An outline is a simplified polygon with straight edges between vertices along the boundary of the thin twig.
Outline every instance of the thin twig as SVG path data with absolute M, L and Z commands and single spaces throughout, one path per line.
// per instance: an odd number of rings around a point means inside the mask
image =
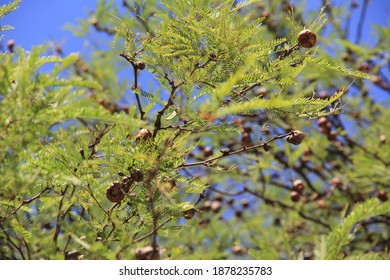
M 67 185 L 63 191 L 61 193 L 61 197 L 59 205 L 58 210 L 59 211 L 56 219 L 56 225 L 55 232 L 53 238 L 54 243 L 57 244 L 58 235 L 59 235 L 61 228 L 61 222 L 64 215 L 64 214 L 61 213 L 62 208 L 65 195 L 69 187 L 69 185 Z
M 275 206 L 275 205 L 287 210 L 293 210 L 297 212 L 301 217 L 307 220 L 311 221 L 324 227 L 328 229 L 329 230 L 331 230 L 331 227 L 327 224 L 319 219 L 309 216 L 302 211 L 300 210 L 295 209 L 295 207 L 285 204 L 283 202 L 276 200 L 271 199 L 264 196 L 258 193 L 247 188 L 245 188 L 245 191 L 263 200 L 266 204 L 270 205 Z
M 176 96 L 176 91 L 181 84 L 177 85 L 175 85 L 174 81 L 170 81 L 169 79 L 169 81 L 171 85 L 171 90 L 170 95 L 168 101 L 162 109 L 157 112 L 157 116 L 154 125 L 153 138 L 155 138 L 155 137 L 160 129 L 161 129 L 161 121 L 162 117 L 168 108 L 174 104 L 175 94 Z
M 216 161 L 221 158 L 229 156 L 256 149 L 261 148 L 273 141 L 278 140 L 276 139 L 281 139 L 290 135 L 292 135 L 292 132 L 288 132 L 290 133 L 287 133 L 275 136 L 264 142 L 248 147 L 244 146 L 244 147 L 238 150 L 234 151 L 227 151 L 226 153 L 222 153 L 221 155 L 210 158 L 202 161 L 190 163 L 185 163 L 180 165 L 176 167 L 177 168 L 175 169 L 192 167 L 202 165 L 206 166 L 210 163 Z
M 49 189 L 51 188 L 47 187 L 46 188 L 36 195 L 29 199 L 23 200 L 21 204 L 17 207 L 9 214 L 8 215 L 3 217 L 0 219 L 0 223 L 7 219 L 16 213 L 19 209 L 25 205 L 26 205 L 32 202 L 37 199 L 39 199 L 47 190 L 51 190 Z
M 166 224 L 171 221 L 171 218 L 170 218 L 166 220 L 161 224 L 155 228 L 150 232 L 143 236 L 137 239 L 133 240 L 132 239 L 132 243 L 136 243 L 141 241 L 154 234 L 162 227 Z
M 140 115 L 141 120 L 143 120 L 145 113 L 142 108 L 142 106 L 139 95 L 134 91 L 138 89 L 138 68 L 136 64 L 134 62 L 134 57 L 139 53 L 137 52 L 132 56 L 123 52 L 122 51 L 119 55 L 124 58 L 131 64 L 133 68 L 134 78 L 134 83 L 131 89 L 133 90 L 136 100 Z M 143 50 L 142 48 L 139 52 Z
M 142 108 L 142 106 L 139 95 L 134 91 L 138 89 L 138 68 L 133 62 L 132 64 L 134 71 L 134 84 L 132 88 L 133 91 L 136 98 L 138 108 L 140 112 L 140 116 L 141 120 L 143 120 L 145 113 Z
M 365 0 L 362 7 L 362 12 L 358 23 L 357 34 L 356 40 L 355 43 L 358 44 L 359 44 L 361 39 L 363 26 L 365 19 L 367 9 L 369 1 L 370 0 Z
M 143 18 L 141 16 L 139 12 L 138 5 L 138 4 L 134 7 L 130 6 L 130 5 L 126 0 L 122 0 L 122 5 L 127 8 L 127 9 L 135 14 L 135 18 L 140 22 L 145 29 L 147 33 L 148 33 L 152 36 L 154 36 L 154 32 L 150 29 L 148 22 Z
M 18 251 L 21 257 L 21 258 L 25 260 L 26 259 L 23 252 L 21 248 L 14 243 L 8 234 L 6 230 L 3 226 L 1 222 L 0 225 L 0 226 L 6 237 L 6 238 L 11 245 Z

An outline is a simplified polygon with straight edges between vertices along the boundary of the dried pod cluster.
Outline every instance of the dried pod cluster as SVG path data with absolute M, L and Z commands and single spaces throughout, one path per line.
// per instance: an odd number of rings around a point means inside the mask
M 287 136 L 286 140 L 288 141 L 286 142 L 296 145 L 302 144 L 301 143 L 305 136 L 304 133 L 298 130 L 293 130 L 291 135 Z
M 123 189 L 123 185 L 121 182 L 115 181 L 110 184 L 106 191 L 106 196 L 108 200 L 115 203 L 115 202 L 119 202 L 123 200 L 125 197 L 125 190 Z
M 108 200 L 115 203 L 120 202 L 129 194 L 129 192 L 131 185 L 135 182 L 141 182 L 143 179 L 143 174 L 140 170 L 136 169 L 130 171 L 130 176 L 125 176 L 120 180 L 122 181 L 115 181 L 111 183 L 108 187 L 106 191 L 106 196 Z M 121 172 L 119 174 L 125 175 Z

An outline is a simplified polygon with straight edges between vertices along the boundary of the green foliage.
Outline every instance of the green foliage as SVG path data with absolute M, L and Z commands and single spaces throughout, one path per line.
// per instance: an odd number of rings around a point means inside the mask
M 382 204 L 376 199 L 370 199 L 361 204 L 357 204 L 353 209 L 349 215 L 333 228 L 332 232 L 327 236 L 327 250 L 326 259 L 338 259 L 341 252 L 342 247 L 349 243 L 353 238 L 356 233 L 359 229 L 359 222 L 368 218 L 389 213 L 390 211 L 390 201 Z
M 102 45 L 111 45 L 111 50 L 94 50 L 88 59 L 76 53 L 65 55 L 60 49 L 56 55 L 46 46 L 37 46 L 28 51 L 20 48 L 0 54 L 0 242 L 2 259 L 132 259 L 136 258 L 209 259 L 371 259 L 388 258 L 387 251 L 389 203 L 385 202 L 388 189 L 390 148 L 386 128 L 389 112 L 385 104 L 376 103 L 368 96 L 362 79 L 375 81 L 378 74 L 357 65 L 358 58 L 376 55 L 387 45 L 381 41 L 369 55 L 366 47 L 340 39 L 340 46 L 356 56 L 355 63 L 346 64 L 324 52 L 327 38 L 320 36 L 327 19 L 325 6 L 317 12 L 314 20 L 304 21 L 300 7 L 290 10 L 285 1 L 267 1 L 165 0 L 163 1 L 124 1 L 121 9 L 109 1 L 99 1 L 96 10 L 86 19 L 80 19 L 77 26 L 67 26 L 75 35 L 87 38 L 92 29 L 105 34 Z M 318 44 L 306 50 L 297 44 L 297 34 L 307 26 L 317 34 Z M 20 1 L 16 1 L 0 10 L 2 16 L 14 9 Z M 353 135 L 343 126 L 344 114 L 356 131 Z M 293 197 L 296 180 L 301 180 L 304 189 Z M 302 130 L 306 136 L 303 140 L 294 138 L 293 130 Z M 311 119 L 319 117 L 326 121 L 318 129 Z M 140 256 L 141 251 L 149 244 L 153 251 Z M 361 99 L 349 94 L 353 90 L 362 91 Z M 121 74 L 123 69 L 132 71 L 128 77 Z M 387 34 L 386 28 L 379 28 L 380 34 Z M 324 90 L 335 94 L 319 95 Z

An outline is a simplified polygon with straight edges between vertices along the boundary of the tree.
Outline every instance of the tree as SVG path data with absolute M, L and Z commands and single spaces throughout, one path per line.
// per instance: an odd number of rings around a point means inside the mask
M 91 60 L 76 54 L 63 54 L 60 45 L 56 47 L 57 55 L 47 55 L 47 47 L 39 46 L 28 52 L 8 41 L 8 51 L 1 53 L 0 106 L 1 118 L 0 147 L 1 171 L 0 242 L 2 259 L 202 259 L 250 258 L 261 259 L 374 259 L 389 258 L 390 203 L 388 199 L 390 154 L 389 133 L 386 129 L 389 113 L 388 106 L 370 97 L 371 83 L 389 93 L 390 88 L 383 71 L 387 58 L 384 51 L 389 44 L 388 28 L 378 27 L 379 37 L 374 48 L 348 41 L 346 31 L 335 19 L 344 10 L 327 4 L 309 20 L 304 15 L 304 5 L 293 6 L 285 1 L 260 2 L 256 1 L 178 0 L 124 2 L 121 8 L 101 0 L 93 16 L 70 28 L 78 35 L 95 30 L 110 36 L 112 49 L 107 51 L 94 50 Z M 332 37 L 321 36 L 327 17 L 332 27 Z M 0 10 L 2 16 L 12 11 L 20 2 L 16 0 Z M 330 55 L 324 50 L 332 43 L 343 51 Z M 47 63 L 55 63 L 49 71 L 39 71 Z M 120 69 L 126 69 L 130 76 L 120 77 Z

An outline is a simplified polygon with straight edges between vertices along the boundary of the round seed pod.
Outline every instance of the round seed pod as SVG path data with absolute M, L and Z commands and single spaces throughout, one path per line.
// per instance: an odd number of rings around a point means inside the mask
M 302 181 L 300 180 L 295 180 L 293 183 L 293 190 L 299 193 L 300 194 L 302 193 L 304 189 L 304 185 Z
M 331 184 L 335 186 L 336 188 L 341 189 L 342 189 L 343 185 L 343 183 L 341 179 L 342 178 L 337 177 L 333 177 L 331 181 Z
M 235 217 L 238 218 L 242 218 L 243 214 L 242 210 L 238 209 L 237 208 L 234 212 Z
M 141 61 L 137 61 L 135 64 L 137 68 L 137 69 L 142 70 L 146 69 L 145 68 L 145 63 Z
M 152 137 L 152 133 L 147 129 L 143 128 L 144 129 L 140 129 L 138 133 L 135 138 L 135 139 L 137 142 L 142 141 L 147 141 Z
M 248 199 L 247 198 L 243 198 L 241 201 L 241 206 L 244 208 L 248 208 L 250 205 L 250 203 Z
M 388 197 L 387 193 L 383 190 L 379 190 L 381 191 L 378 191 L 377 196 L 378 199 L 383 202 L 388 201 Z
M 290 194 L 290 199 L 294 202 L 298 202 L 300 199 L 300 194 L 298 192 L 294 191 L 293 190 Z
M 327 137 L 329 141 L 335 141 L 337 137 L 337 132 L 333 130 L 332 130 L 328 133 Z
M 317 41 L 317 37 L 315 33 L 309 29 L 303 29 L 298 35 L 298 43 L 301 47 L 306 48 L 311 48 L 315 45 Z
M 242 255 L 246 254 L 248 250 L 246 249 L 248 248 L 238 245 L 236 245 L 232 247 L 232 250 L 233 254 L 238 255 Z
M 272 149 L 272 146 L 267 143 L 266 142 L 263 146 L 264 151 L 268 152 L 269 151 Z
M 11 39 L 7 41 L 7 45 L 8 49 L 10 52 L 11 53 L 13 53 L 14 52 L 15 42 L 13 39 Z
M 213 201 L 210 206 L 211 210 L 215 213 L 217 213 L 221 210 L 222 206 L 222 203 L 219 201 Z
M 321 127 L 326 127 L 328 122 L 328 119 L 325 117 L 320 117 L 317 121 L 318 126 Z
M 139 248 L 135 251 L 135 255 L 136 259 L 141 260 L 156 260 L 160 259 L 159 249 L 155 250 L 154 251 L 152 246 L 145 246 L 147 247 Z
M 108 200 L 115 203 L 115 202 L 119 202 L 123 200 L 125 196 L 125 194 L 122 189 L 122 183 L 115 181 L 110 184 L 106 191 L 106 196 Z
M 98 24 L 98 20 L 96 18 L 92 18 L 90 21 L 90 24 L 93 25 L 97 25 Z
M 192 219 L 194 216 L 196 212 L 196 210 L 194 209 L 190 209 L 183 212 L 183 217 L 186 219 Z
M 209 157 L 213 155 L 213 148 L 210 146 L 206 146 L 203 151 L 203 156 L 205 157 Z
M 207 201 L 204 201 L 202 208 L 203 210 L 207 211 L 211 209 L 211 203 L 213 203 L 209 200 L 205 200 Z
M 325 200 L 322 199 L 317 201 L 317 206 L 321 209 L 325 209 L 327 206 Z
M 142 172 L 138 169 L 133 169 L 131 172 L 131 179 L 135 181 L 136 182 L 140 182 L 142 181 L 144 177 Z

